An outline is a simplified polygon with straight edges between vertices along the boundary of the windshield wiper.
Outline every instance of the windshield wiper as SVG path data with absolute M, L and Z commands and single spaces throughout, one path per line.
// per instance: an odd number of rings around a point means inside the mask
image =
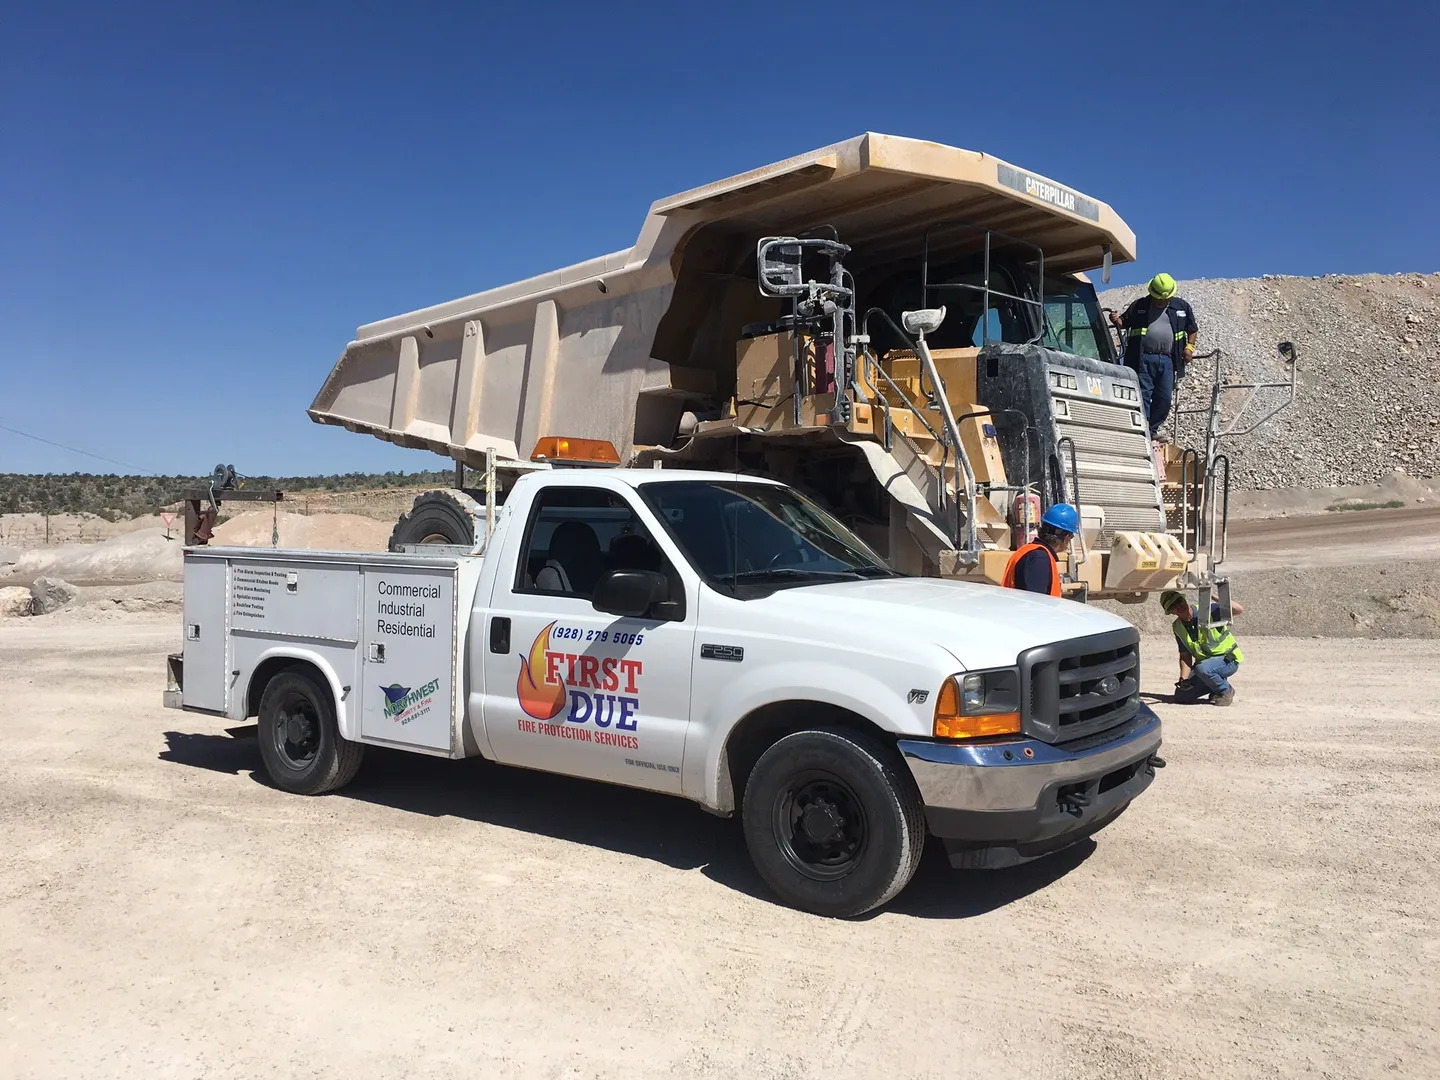
M 856 580 L 862 577 L 860 570 L 829 570 L 807 569 L 796 567 L 775 567 L 736 572 L 732 574 L 722 575 L 722 579 L 735 583 L 771 577 L 836 578 Z

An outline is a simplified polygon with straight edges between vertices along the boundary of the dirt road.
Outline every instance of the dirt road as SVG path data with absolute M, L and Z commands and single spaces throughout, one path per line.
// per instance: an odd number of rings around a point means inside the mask
M 1230 528 L 1227 570 L 1232 573 L 1258 569 L 1350 566 L 1367 562 L 1433 559 L 1440 555 L 1440 504 L 1423 507 L 1334 512 L 1309 516 L 1233 522 Z
M 0 1077 L 57 1077 L 748 1077 L 1435 1077 L 1440 1069 L 1440 642 L 1346 642 L 1342 675 L 1330 643 L 1273 639 L 1251 645 L 1234 709 L 1166 707 L 1168 767 L 1148 795 L 1092 844 L 1012 872 L 954 874 L 932 850 L 913 885 L 887 910 L 865 921 L 832 923 L 773 905 L 749 868 L 736 827 L 675 800 L 487 766 L 375 753 L 346 793 L 312 800 L 284 795 L 258 781 L 254 736 L 214 719 L 159 709 L 163 653 L 176 636 L 175 620 L 138 617 L 88 623 L 59 616 L 0 624 L 0 814 Z M 1173 679 L 1169 646 L 1158 642 L 1149 653 L 1147 686 L 1163 691 Z

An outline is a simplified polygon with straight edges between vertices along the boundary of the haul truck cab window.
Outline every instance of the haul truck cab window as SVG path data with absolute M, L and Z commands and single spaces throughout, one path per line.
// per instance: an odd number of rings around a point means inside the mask
M 1108 361 L 1114 361 L 1093 285 L 1080 281 L 1057 277 L 1046 277 L 1044 302 L 1046 323 L 1044 342 L 1046 346 L 1079 356 Z

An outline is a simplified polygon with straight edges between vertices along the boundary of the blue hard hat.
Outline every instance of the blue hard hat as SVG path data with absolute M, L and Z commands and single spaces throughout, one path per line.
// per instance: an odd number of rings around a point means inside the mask
M 1052 506 L 1044 513 L 1041 519 L 1042 523 L 1062 531 L 1073 534 L 1079 532 L 1080 524 L 1080 518 L 1077 509 L 1068 503 L 1060 503 Z

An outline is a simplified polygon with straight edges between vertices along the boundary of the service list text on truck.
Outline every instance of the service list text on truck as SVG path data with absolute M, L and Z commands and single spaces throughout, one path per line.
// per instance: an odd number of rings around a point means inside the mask
M 333 791 L 353 779 L 367 744 L 495 762 L 676 794 L 720 815 L 738 814 L 758 873 L 785 903 L 815 913 L 850 917 L 884 904 L 903 888 L 916 869 L 927 832 L 941 838 L 956 867 L 1003 866 L 1058 850 L 1106 826 L 1150 783 L 1160 762 L 1161 722 L 1140 700 L 1138 633 L 1120 618 L 1081 604 L 958 581 L 900 575 L 826 511 L 784 484 L 732 474 L 662 470 L 549 468 L 523 475 L 509 488 L 481 553 L 350 553 L 195 547 L 185 552 L 184 649 L 172 658 L 167 705 L 243 720 L 256 715 L 266 775 L 281 789 L 305 795 Z

